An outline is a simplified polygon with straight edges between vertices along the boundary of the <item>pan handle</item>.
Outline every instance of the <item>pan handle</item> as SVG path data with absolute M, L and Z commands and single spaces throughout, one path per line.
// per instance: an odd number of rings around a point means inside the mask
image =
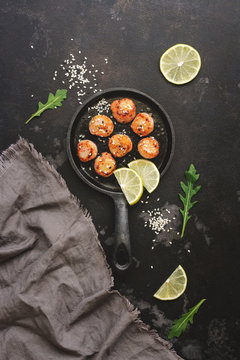
M 116 269 L 120 271 L 124 271 L 128 269 L 131 263 L 131 251 L 130 240 L 128 220 L 128 205 L 126 200 L 124 196 L 113 196 L 115 207 L 115 237 L 113 257 L 113 262 Z

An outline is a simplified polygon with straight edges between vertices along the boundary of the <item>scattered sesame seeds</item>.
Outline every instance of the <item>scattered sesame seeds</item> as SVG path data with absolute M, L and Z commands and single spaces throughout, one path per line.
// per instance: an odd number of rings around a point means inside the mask
M 152 230 L 154 231 L 156 235 L 158 235 L 160 231 L 166 231 L 165 226 L 171 221 L 167 218 L 164 218 L 162 214 L 159 209 L 160 208 L 158 208 L 151 211 L 149 209 L 147 212 L 149 216 L 149 219 L 144 223 L 144 227 L 147 226 Z M 167 229 L 167 232 L 169 232 L 169 229 Z
M 31 96 L 32 97 L 34 97 L 33 93 Z
M 105 98 L 102 98 L 96 105 L 88 108 L 88 111 L 93 110 L 97 110 L 98 114 L 100 114 L 104 112 L 108 113 L 111 105 L 107 102 Z M 93 91 L 97 91 L 96 89 Z
M 153 266 L 151 264 L 151 269 L 153 269 Z
M 69 90 L 76 88 L 77 89 L 77 99 L 80 105 L 82 103 L 82 96 L 89 95 L 89 91 L 90 92 L 94 93 L 102 91 L 102 89 L 98 89 L 98 77 L 94 74 L 100 72 L 100 70 L 96 68 L 96 64 L 92 64 L 87 61 L 88 60 L 87 56 L 83 56 L 81 50 L 78 50 L 77 55 L 71 53 L 70 52 L 68 58 L 64 59 L 63 63 L 59 67 L 63 72 L 63 73 L 66 78 L 66 82 L 61 78 L 61 84 L 66 84 Z M 56 70 L 54 71 L 53 80 L 55 81 L 58 75 L 58 71 Z M 107 58 L 104 58 L 105 62 L 107 61 Z M 73 41 L 73 38 L 70 39 Z
M 34 46 L 33 45 L 30 46 L 33 50 Z

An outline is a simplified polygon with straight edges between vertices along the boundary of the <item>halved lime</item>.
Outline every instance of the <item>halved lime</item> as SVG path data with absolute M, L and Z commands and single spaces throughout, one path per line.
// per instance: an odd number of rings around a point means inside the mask
M 114 174 L 127 200 L 130 205 L 133 205 L 139 201 L 142 195 L 143 191 L 143 183 L 141 178 L 137 172 L 131 169 L 122 167 L 114 171 Z
M 201 59 L 199 53 L 192 47 L 188 45 L 184 44 L 177 44 L 168 49 L 160 58 L 160 69 L 165 78 L 170 82 L 179 85 L 189 82 L 195 78 L 199 71 L 201 67 Z
M 181 265 L 179 265 L 175 270 L 163 284 L 153 296 L 158 299 L 163 300 L 172 300 L 176 299 L 182 295 L 186 288 L 187 284 L 187 277 L 185 272 Z
M 150 193 L 154 191 L 158 185 L 159 183 L 160 178 L 160 174 L 158 169 L 154 163 L 148 160 L 142 159 L 138 159 L 129 163 L 128 166 L 129 168 L 134 170 L 139 174 L 142 179 L 143 183 L 143 185 L 147 190 Z

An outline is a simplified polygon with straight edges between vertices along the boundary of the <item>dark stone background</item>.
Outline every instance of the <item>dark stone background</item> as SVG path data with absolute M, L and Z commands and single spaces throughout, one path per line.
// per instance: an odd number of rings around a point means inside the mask
M 222 1 L 118 0 L 71 0 L 29 1 L 17 0 L 0 2 L 0 87 L 1 114 L 0 119 L 0 147 L 1 151 L 17 140 L 19 135 L 29 140 L 61 173 L 73 194 L 78 197 L 91 214 L 110 263 L 114 230 L 114 209 L 112 200 L 88 187 L 76 175 L 68 162 L 65 150 L 66 133 L 70 119 L 79 104 L 75 88 L 69 90 L 67 99 L 61 108 L 50 110 L 26 125 L 25 121 L 36 110 L 38 101 L 45 102 L 50 91 L 55 92 L 57 88 L 69 88 L 61 82 L 67 80 L 60 66 L 70 53 L 75 54 L 77 62 L 82 63 L 84 56 L 99 69 L 97 90 L 118 86 L 135 88 L 145 92 L 161 103 L 171 117 L 176 135 L 176 151 L 171 165 L 157 190 L 147 199 L 147 194 L 143 194 L 143 201 L 129 209 L 130 230 L 134 257 L 134 268 L 124 275 L 115 274 L 115 287 L 141 310 L 141 318 L 166 339 L 173 321 L 203 298 L 207 299 L 200 309 L 193 323 L 179 339 L 172 339 L 174 347 L 181 356 L 188 360 L 217 359 L 236 360 L 240 358 L 239 343 L 240 339 L 239 288 L 239 207 L 240 203 L 239 162 L 240 147 L 239 134 L 239 110 L 240 76 L 239 72 L 240 44 L 239 20 L 240 14 L 239 0 Z M 191 211 L 192 217 L 187 226 L 184 239 L 180 239 L 175 232 L 180 231 L 181 221 L 179 214 L 173 231 L 156 237 L 153 231 L 144 225 L 143 211 L 165 207 L 178 215 L 180 184 L 190 163 L 194 163 L 200 175 L 199 183 L 203 187 L 197 196 L 199 202 Z M 159 70 L 159 59 L 164 50 L 177 43 L 184 43 L 194 46 L 200 53 L 202 60 L 202 68 L 195 80 L 185 86 L 175 86 L 165 81 Z M 188 274 L 188 286 L 184 295 L 172 302 L 162 302 L 153 298 L 153 293 L 180 263 Z M 92 94 L 92 89 L 87 86 L 84 101 Z M 55 70 L 59 72 L 53 81 Z M 152 251 L 153 239 L 156 245 Z

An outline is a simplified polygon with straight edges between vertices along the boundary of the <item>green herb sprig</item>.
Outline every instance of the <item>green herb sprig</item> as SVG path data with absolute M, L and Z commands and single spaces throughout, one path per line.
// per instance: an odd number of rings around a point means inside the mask
M 30 120 L 31 120 L 35 117 L 40 116 L 42 113 L 43 112 L 48 109 L 55 109 L 55 107 L 59 107 L 63 105 L 62 104 L 63 100 L 67 97 L 67 90 L 63 89 L 58 89 L 55 95 L 51 93 L 49 93 L 48 99 L 46 103 L 44 104 L 41 102 L 38 103 L 38 111 L 31 115 L 31 117 L 24 123 L 27 124 L 28 124 Z
M 188 171 L 185 172 L 185 176 L 187 181 L 187 185 L 185 184 L 181 181 L 180 183 L 181 187 L 184 192 L 186 196 L 185 198 L 183 195 L 179 194 L 179 196 L 184 206 L 184 209 L 180 209 L 180 211 L 183 217 L 183 223 L 182 227 L 181 238 L 183 237 L 186 225 L 191 216 L 189 216 L 189 211 L 197 201 L 191 202 L 191 198 L 195 195 L 197 194 L 201 187 L 200 185 L 194 188 L 194 184 L 195 184 L 199 177 L 199 174 L 196 173 L 196 170 L 193 164 L 191 164 Z
M 169 339 L 173 337 L 179 337 L 186 328 L 188 323 L 194 324 L 193 323 L 193 319 L 194 315 L 198 312 L 199 309 L 202 304 L 206 299 L 202 299 L 200 302 L 193 307 L 186 313 L 182 315 L 179 319 L 174 321 L 169 333 L 168 337 Z

